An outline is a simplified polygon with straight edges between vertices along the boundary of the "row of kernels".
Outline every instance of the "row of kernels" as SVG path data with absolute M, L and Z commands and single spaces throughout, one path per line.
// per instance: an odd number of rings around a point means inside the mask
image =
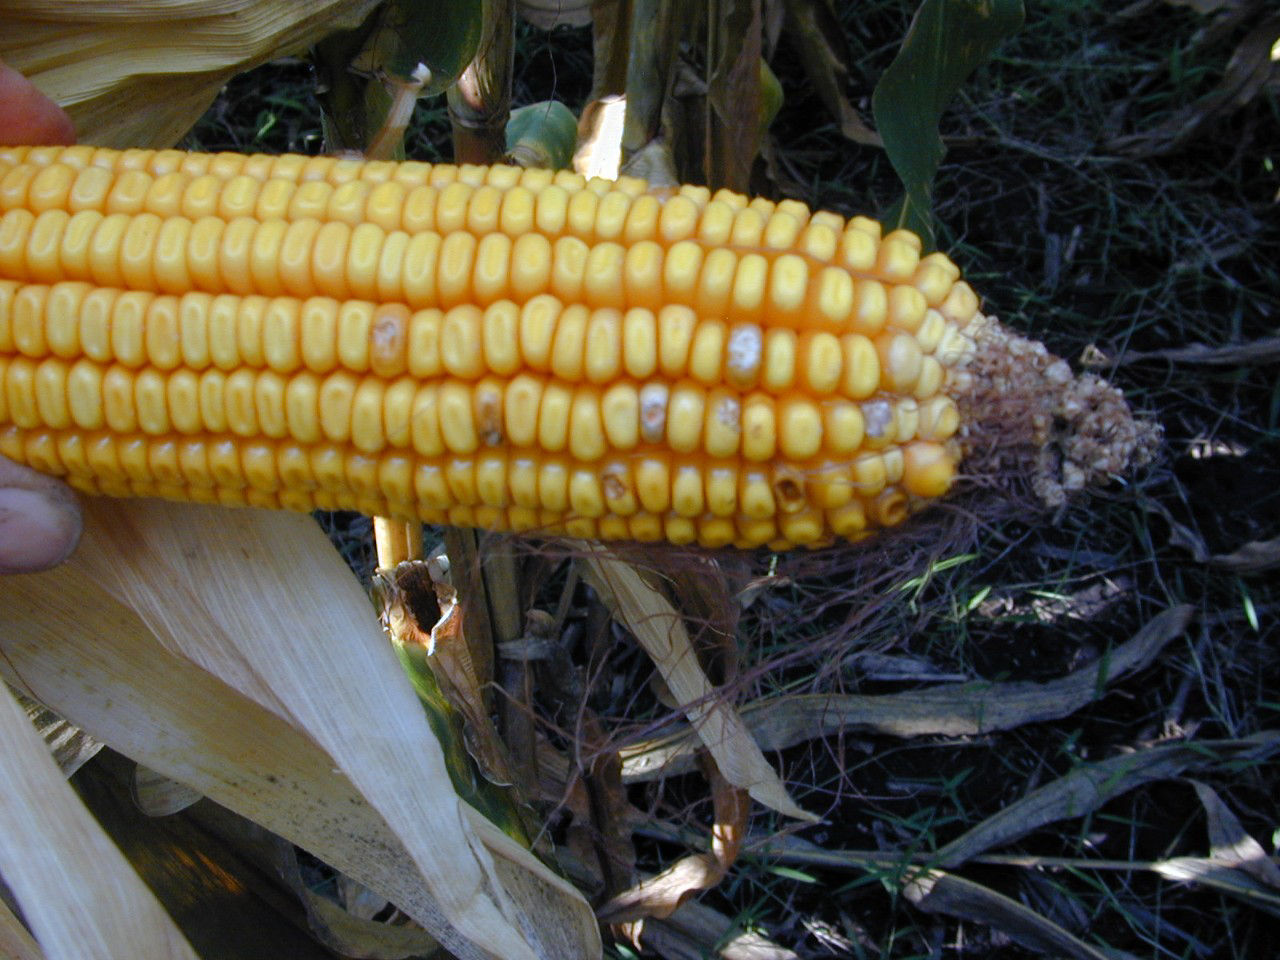
M 193 292 L 178 296 L 94 286 L 79 280 L 47 285 L 0 282 L 0 348 L 38 359 L 48 355 L 159 368 L 265 366 L 286 374 L 304 366 L 322 374 L 338 366 L 391 378 L 407 370 L 422 378 L 447 373 L 467 379 L 490 373 L 506 376 L 525 368 L 577 382 L 607 383 L 624 374 L 641 380 L 659 374 L 675 379 L 686 376 L 708 386 L 724 383 L 742 391 L 757 386 L 774 393 L 796 388 L 818 395 L 841 394 L 859 400 L 880 389 L 907 384 L 901 365 L 884 367 L 875 342 L 858 334 L 805 333 L 697 318 L 688 307 L 669 306 L 659 310 L 567 307 L 550 295 L 535 296 L 521 307 L 504 299 L 483 310 L 470 304 L 411 312 L 401 304 L 314 297 L 304 299 Z
M 376 457 L 337 444 L 303 445 L 294 442 L 250 441 L 205 437 L 164 437 L 41 430 L 27 432 L 4 430 L 10 455 L 48 473 L 93 478 L 103 484 L 133 481 L 190 487 L 305 492 L 328 491 L 439 510 L 460 506 L 512 507 L 598 519 L 606 516 L 671 515 L 692 519 L 714 516 L 756 526 L 769 520 L 785 526 L 788 516 L 829 517 L 843 521 L 834 529 L 846 537 L 856 519 L 859 528 L 896 525 L 909 509 L 902 489 L 893 483 L 861 488 L 853 495 L 832 497 L 813 482 L 814 497 L 806 501 L 787 489 L 788 477 L 759 470 L 738 471 L 732 464 L 674 462 L 661 455 L 593 467 L 551 457 L 533 457 L 499 452 L 426 461 L 393 451 Z
M 396 453 L 374 458 L 330 444 L 308 450 L 294 443 L 244 442 L 198 438 L 167 439 L 0 428 L 0 452 L 50 473 L 65 475 L 81 490 L 118 496 L 162 496 L 195 501 L 303 510 L 343 508 L 434 522 L 617 539 L 659 540 L 719 547 L 731 542 L 748 548 L 768 544 L 775 549 L 822 542 L 833 534 L 856 540 L 874 528 L 899 524 L 911 509 L 905 492 L 894 486 L 826 508 L 803 505 L 775 515 L 676 512 L 675 502 L 688 512 L 698 501 L 686 493 L 648 501 L 660 510 L 630 509 L 625 513 L 598 512 L 594 478 L 555 459 L 543 463 L 490 457 L 418 464 Z M 574 499 L 595 516 L 576 515 Z M 600 488 L 610 487 L 608 468 L 601 474 Z
M 413 186 L 396 179 L 347 181 L 336 184 L 321 180 L 266 179 L 242 173 L 226 179 L 212 173 L 197 175 L 181 170 L 155 175 L 136 169 L 112 171 L 93 165 L 80 168 L 60 163 L 42 167 L 28 164 L 10 169 L 0 177 L 0 210 L 25 209 L 35 213 L 53 210 L 181 216 L 194 221 L 203 217 L 338 221 L 354 227 L 369 221 L 388 231 L 449 233 L 463 229 L 479 235 L 500 230 L 514 237 L 534 230 L 552 238 L 565 234 L 589 241 L 656 239 L 667 245 L 696 237 L 708 244 L 786 250 L 799 245 L 803 252 L 829 260 L 836 250 L 835 233 L 828 225 L 806 231 L 806 219 L 782 209 L 766 218 L 751 204 L 737 212 L 722 202 L 708 207 L 681 193 L 662 204 L 654 195 L 638 194 L 630 181 L 617 189 L 584 189 L 576 183 L 555 181 L 540 185 L 453 182 Z
M 958 414 L 949 397 L 927 402 L 922 412 L 913 400 L 815 403 L 801 394 L 774 398 L 757 393 L 741 398 L 722 388 L 708 392 L 690 382 L 617 383 L 604 390 L 590 385 L 571 386 L 524 373 L 508 381 L 488 377 L 474 383 L 451 379 L 422 383 L 409 376 L 390 381 L 374 376 L 361 377 L 344 370 L 320 376 L 308 371 L 288 376 L 269 370 L 180 369 L 170 372 L 50 358 L 41 361 L 0 357 L 0 418 L 30 429 L 39 425 L 161 434 L 231 433 L 243 437 L 291 437 L 306 442 L 350 442 L 364 452 L 411 446 L 423 455 L 464 454 L 499 445 L 570 454 L 580 461 L 596 461 L 615 451 L 632 451 L 644 445 L 660 445 L 676 453 L 766 462 L 780 455 L 796 463 L 821 455 L 847 458 L 863 450 L 880 451 L 915 439 L 944 442 L 958 426 Z
M 551 241 L 539 234 L 523 234 L 513 241 L 505 232 L 477 237 L 469 232 L 408 234 L 365 223 L 353 228 L 343 222 L 199 219 L 81 212 L 46 211 L 38 216 L 17 209 L 0 217 L 0 273 L 40 283 L 72 278 L 105 286 L 178 293 L 193 289 L 214 293 L 312 295 L 404 302 L 419 308 L 473 302 L 483 305 L 506 298 L 522 301 L 547 291 L 566 301 L 620 308 L 681 303 L 702 315 L 775 326 L 815 326 L 835 332 L 849 330 L 871 336 L 886 330 L 938 334 L 922 295 L 913 287 L 900 285 L 887 289 L 876 280 L 854 280 L 842 268 L 822 267 L 814 277 L 805 258 L 790 253 L 772 258 L 720 248 L 708 251 L 688 240 L 667 251 L 652 242 L 626 247 L 609 241 L 591 246 L 572 236 Z M 967 286 L 957 285 L 937 316 L 963 309 Z
M 516 167 L 511 165 L 433 164 L 417 161 L 367 161 L 357 157 L 248 154 L 234 152 L 206 153 L 175 150 L 119 150 L 84 145 L 69 147 L 0 147 L 0 166 L 15 167 L 28 164 L 40 168 L 61 164 L 75 169 L 98 168 L 114 173 L 143 172 L 155 178 L 178 172 L 194 178 L 209 175 L 225 181 L 243 175 L 262 181 L 274 179 L 296 182 L 324 182 L 335 186 L 357 181 L 372 183 L 395 182 L 411 187 L 420 185 L 443 186 L 459 181 L 473 186 L 490 185 L 505 189 L 520 184 L 537 190 L 553 182 L 573 190 L 586 188 L 598 192 L 618 189 L 635 195 L 644 192 L 648 185 L 634 177 L 621 177 L 614 181 L 586 178 L 571 171 Z

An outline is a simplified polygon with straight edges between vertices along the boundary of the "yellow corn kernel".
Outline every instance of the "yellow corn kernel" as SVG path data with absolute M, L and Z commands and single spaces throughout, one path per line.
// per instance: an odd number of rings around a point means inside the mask
M 705 418 L 706 394 L 702 388 L 692 383 L 680 382 L 671 390 L 666 413 L 667 442 L 671 449 L 680 453 L 688 453 L 700 449 Z
M 821 414 L 816 404 L 803 394 L 790 394 L 780 399 L 777 410 L 779 447 L 784 456 L 793 461 L 802 461 L 813 457 L 821 449 L 823 432 Z

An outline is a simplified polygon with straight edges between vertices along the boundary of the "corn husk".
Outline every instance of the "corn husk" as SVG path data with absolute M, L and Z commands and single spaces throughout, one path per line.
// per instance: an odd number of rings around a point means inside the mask
M 145 956 L 163 960 L 196 960 L 195 953 L 149 891 L 74 794 L 24 712 L 6 690 L 0 689 L 0 822 L 0 873 L 17 899 L 48 960 Z M 33 956 L 17 927 L 6 922 L 7 933 L 1 940 L 18 949 L 4 955 Z
M 54 0 L 3 0 L 0 9 L 5 28 L 0 34 L 0 58 L 20 71 L 69 112 L 82 142 L 119 148 L 172 146 L 189 130 L 232 76 L 274 58 L 300 52 L 334 30 L 357 26 L 378 0 L 79 0 L 73 4 Z
M 456 797 L 437 744 L 360 587 L 314 523 L 307 516 L 140 501 L 91 501 L 85 539 L 69 564 L 45 574 L 0 579 L 0 608 L 8 611 L 2 641 L 7 679 L 115 748 L 293 841 L 402 907 L 459 958 L 596 957 L 600 949 L 594 918 L 580 895 Z

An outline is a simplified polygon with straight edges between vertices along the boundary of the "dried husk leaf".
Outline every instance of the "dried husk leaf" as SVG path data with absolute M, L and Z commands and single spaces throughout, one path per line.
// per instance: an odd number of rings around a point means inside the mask
M 1280 731 L 1263 731 L 1253 736 L 1236 740 L 1215 740 L 1167 743 L 1094 763 L 1082 764 L 1064 776 L 1032 791 L 1021 799 L 1005 807 L 936 852 L 935 862 L 942 866 L 954 867 L 992 848 L 1008 844 L 1050 823 L 1084 816 L 1110 800 L 1146 783 L 1179 775 L 1186 771 L 1202 769 L 1230 760 L 1243 761 L 1265 759 L 1280 749 Z
M 736 860 L 746 831 L 750 805 L 746 792 L 729 784 L 716 768 L 713 762 L 707 761 L 707 772 L 711 787 L 714 811 L 710 853 L 694 853 L 683 856 L 656 876 L 648 877 L 612 898 L 598 909 L 597 915 L 603 922 L 614 924 L 634 921 L 645 917 L 668 918 L 696 893 L 716 887 Z
M 599 934 L 581 897 L 454 796 L 425 720 L 358 586 L 316 526 L 306 517 L 139 501 L 134 503 L 91 501 L 85 541 L 71 563 L 43 575 L 0 580 L 0 597 L 16 615 L 5 639 L 7 662 L 34 695 L 122 751 L 299 844 L 402 906 L 461 958 L 596 956 Z M 104 585 L 130 598 L 164 637 L 163 647 Z M 95 610 L 92 624 L 82 618 L 85 608 Z
M 1280 16 L 1274 13 L 1261 19 L 1239 43 L 1226 66 L 1222 79 L 1214 90 L 1174 113 L 1152 129 L 1116 138 L 1104 145 L 1104 149 L 1117 151 L 1136 157 L 1165 156 L 1208 132 L 1214 124 L 1245 106 L 1261 94 L 1280 72 L 1280 63 L 1274 53 L 1276 44 L 1280 39 Z
M 26 713 L 33 726 L 44 740 L 63 776 L 69 778 L 82 766 L 96 755 L 103 745 L 40 703 L 11 690 L 16 700 Z
M 920 909 L 990 926 L 999 929 L 1020 945 L 1051 956 L 1071 958 L 1075 960 L 1116 960 L 1130 955 L 1112 951 L 1104 952 L 1076 938 L 1061 927 L 1022 904 L 978 883 L 937 870 L 916 872 L 902 889 L 907 899 Z
M 133 802 L 140 812 L 149 817 L 161 817 L 176 814 L 202 799 L 203 793 L 140 764 L 134 770 L 131 785 L 131 791 Z
M 850 101 L 848 95 L 850 53 L 844 41 L 844 33 L 836 21 L 831 0 L 786 0 L 787 35 L 799 52 L 801 62 L 814 88 L 838 123 L 843 136 L 855 143 L 868 146 L 883 146 L 880 136 L 868 127 Z
M 780 697 L 751 704 L 740 715 L 756 742 L 766 749 L 782 749 L 811 738 L 851 731 L 869 731 L 896 736 L 974 736 L 1066 716 L 1093 701 L 1108 684 L 1149 664 L 1166 644 L 1185 630 L 1193 611 L 1187 604 L 1159 613 L 1132 638 L 1111 651 L 1106 658 L 1055 680 L 1043 682 L 980 682 L 942 685 L 885 695 L 801 695 Z M 691 731 L 686 730 L 660 739 L 623 748 L 624 780 L 634 782 L 692 770 L 698 743 Z
M 659 592 L 645 582 L 635 568 L 615 558 L 603 547 L 582 542 L 584 575 L 651 657 L 667 685 L 683 708 L 699 738 L 711 753 L 721 774 L 731 784 L 746 790 L 757 801 L 788 816 L 812 822 L 815 817 L 795 804 L 733 707 L 719 697 L 699 665 L 681 617 Z
M 1217 792 L 1207 784 L 1192 779 L 1192 784 L 1205 810 L 1212 858 L 1222 864 L 1237 868 L 1276 890 L 1280 890 L 1280 869 L 1269 857 L 1264 847 L 1246 832 L 1240 821 Z
M 667 960 L 701 960 L 713 956 L 723 960 L 798 960 L 797 953 L 771 942 L 760 934 L 742 929 L 737 921 L 697 901 L 689 901 L 668 918 L 649 918 L 641 925 L 637 938 L 642 945 Z
M 6 690 L 0 693 L 0 782 L 5 785 L 0 797 L 0 874 L 13 892 L 47 960 L 77 960 L 137 956 L 167 960 L 197 960 L 196 954 L 147 888 L 76 797 L 25 714 Z
M 5 30 L 0 35 L 0 58 L 20 71 L 70 113 L 82 142 L 119 148 L 172 146 L 188 131 L 231 76 L 276 57 L 299 52 L 334 30 L 356 26 L 377 4 L 377 0 L 133 0 L 79 0 L 74 4 L 51 0 L 11 0 L 4 5 Z
M 0 955 L 10 960 L 46 960 L 45 955 L 27 930 L 8 907 L 4 900 L 0 899 Z

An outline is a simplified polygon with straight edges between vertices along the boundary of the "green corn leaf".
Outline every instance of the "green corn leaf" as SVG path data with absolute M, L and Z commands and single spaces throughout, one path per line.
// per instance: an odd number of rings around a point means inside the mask
M 885 72 L 873 94 L 873 115 L 890 161 L 905 186 L 905 194 L 885 220 L 894 227 L 906 227 L 920 234 L 927 246 L 932 247 L 931 184 L 946 150 L 938 133 L 938 121 L 957 90 L 977 67 L 986 62 L 997 45 L 1020 28 L 1025 17 L 1022 0 L 924 0 L 917 12 L 896 58 Z

